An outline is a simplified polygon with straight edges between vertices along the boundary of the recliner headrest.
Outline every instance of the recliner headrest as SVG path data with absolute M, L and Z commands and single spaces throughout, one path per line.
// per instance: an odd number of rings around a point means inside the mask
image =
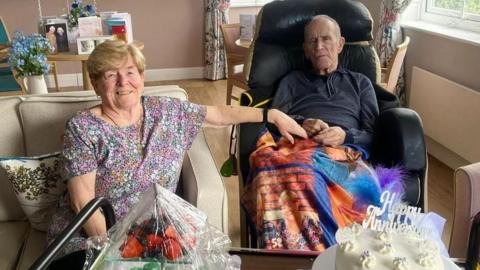
M 303 43 L 303 29 L 313 16 L 325 14 L 336 20 L 340 26 L 342 35 L 348 42 L 368 41 L 372 40 L 372 29 L 373 21 L 368 10 L 360 1 L 352 0 L 298 0 L 294 1 L 274 1 L 264 6 L 259 27 L 260 27 L 258 36 L 263 42 L 270 43 L 287 45 Z

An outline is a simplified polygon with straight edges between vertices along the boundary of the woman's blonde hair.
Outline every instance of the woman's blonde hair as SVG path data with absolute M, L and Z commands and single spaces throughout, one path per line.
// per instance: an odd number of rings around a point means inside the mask
M 89 73 L 90 80 L 93 82 L 102 77 L 105 72 L 117 69 L 123 65 L 127 60 L 129 55 L 132 57 L 133 61 L 141 74 L 145 71 L 145 58 L 139 48 L 131 44 L 127 44 L 123 41 L 109 40 L 102 43 L 96 47 L 87 60 L 87 69 Z

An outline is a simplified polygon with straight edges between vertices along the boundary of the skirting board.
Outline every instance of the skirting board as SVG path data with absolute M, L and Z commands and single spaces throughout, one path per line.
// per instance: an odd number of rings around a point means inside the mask
M 471 164 L 471 163 L 455 153 L 451 151 L 431 138 L 425 135 L 425 140 L 427 147 L 427 152 L 431 155 L 445 164 L 449 167 L 454 170 L 457 168 Z
M 189 79 L 199 79 L 203 78 L 204 72 L 204 67 L 189 67 L 187 68 L 178 68 L 156 69 L 147 69 L 145 72 L 145 80 L 150 82 L 153 81 L 176 80 Z M 69 74 L 58 74 L 59 87 L 83 86 L 82 75 L 81 73 L 73 73 Z M 51 88 L 55 88 L 54 78 L 52 74 L 46 76 L 47 87 Z

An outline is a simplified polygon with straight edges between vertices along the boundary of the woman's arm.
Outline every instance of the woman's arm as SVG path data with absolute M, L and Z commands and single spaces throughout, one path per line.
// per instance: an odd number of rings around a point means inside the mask
M 241 123 L 256 122 L 263 122 L 263 110 L 259 108 L 246 107 L 242 106 L 207 106 L 207 111 L 205 119 L 204 126 L 211 126 L 218 127 Z M 307 135 L 304 129 L 294 120 L 284 113 L 276 109 L 269 109 L 267 116 L 267 121 L 276 125 L 281 134 L 292 143 L 294 143 L 293 134 L 303 138 L 307 138 Z
M 95 197 L 95 186 L 96 172 L 94 171 L 89 173 L 79 176 L 74 177 L 68 181 L 68 189 L 70 197 L 71 207 L 77 215 L 83 207 Z M 106 222 L 104 216 L 98 209 L 89 219 L 84 225 L 83 227 L 86 232 L 88 236 L 98 236 L 106 234 Z

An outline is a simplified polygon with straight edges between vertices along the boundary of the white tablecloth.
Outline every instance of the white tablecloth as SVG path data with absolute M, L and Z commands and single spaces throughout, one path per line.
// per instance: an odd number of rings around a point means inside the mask
M 337 245 L 331 247 L 321 254 L 316 258 L 312 267 L 312 270 L 335 270 L 335 258 L 337 247 Z M 460 268 L 453 263 L 449 258 L 442 257 L 445 266 L 445 270 L 461 270 L 461 268 Z

